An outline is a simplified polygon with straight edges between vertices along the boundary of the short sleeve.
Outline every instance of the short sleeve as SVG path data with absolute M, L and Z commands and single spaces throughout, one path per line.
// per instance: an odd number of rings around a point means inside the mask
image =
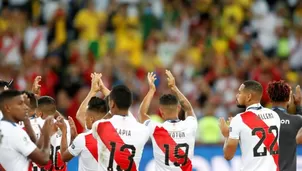
M 143 124 L 148 127 L 150 135 L 153 134 L 154 131 L 157 125 L 158 127 L 159 125 L 160 124 L 153 121 L 151 119 L 147 119 L 149 120 L 146 120 Z
M 29 156 L 37 147 L 30 139 L 26 132 L 24 130 L 20 129 L 15 133 L 13 140 L 15 141 L 11 142 L 13 147 L 24 156 Z
M 195 131 L 196 133 L 197 129 L 198 126 L 196 117 L 192 116 L 188 116 L 185 120 L 187 126 L 188 124 L 188 127 L 191 127 L 193 131 Z
M 79 134 L 74 140 L 68 148 L 69 153 L 73 155 L 74 157 L 79 155 L 81 153 L 85 146 L 85 140 L 83 134 Z
M 240 115 L 236 115 L 231 121 L 229 129 L 230 133 L 229 131 L 229 138 L 234 139 L 239 139 L 240 135 L 241 127 L 241 119 Z

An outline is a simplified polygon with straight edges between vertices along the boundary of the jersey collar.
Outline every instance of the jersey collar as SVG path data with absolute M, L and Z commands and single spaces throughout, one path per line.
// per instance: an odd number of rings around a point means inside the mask
M 277 109 L 285 113 L 287 113 L 287 109 L 286 109 L 282 107 L 279 107 L 275 106 L 271 108 L 273 109 L 271 110 L 276 110 Z
M 164 122 L 175 123 L 180 122 L 180 119 L 176 119 L 172 120 L 167 120 Z
M 246 111 L 251 110 L 259 110 L 263 108 L 261 104 L 259 103 L 255 103 L 257 104 L 253 104 L 247 107 L 246 110 Z
M 7 120 L 3 118 L 2 119 L 1 121 L 5 121 L 10 123 L 14 126 L 16 126 L 18 125 L 14 122 Z

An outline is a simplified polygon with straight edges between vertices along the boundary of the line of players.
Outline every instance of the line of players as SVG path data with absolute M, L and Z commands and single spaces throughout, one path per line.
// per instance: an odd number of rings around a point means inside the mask
M 2 143 L 0 147 L 0 163 L 7 170 L 67 170 L 66 163 L 74 157 L 79 155 L 79 170 L 130 170 L 138 170 L 143 148 L 149 137 L 151 137 L 156 165 L 155 170 L 193 170 L 192 159 L 194 151 L 195 137 L 197 126 L 197 121 L 192 106 L 175 84 L 175 79 L 170 71 L 166 71 L 167 82 L 172 94 L 166 94 L 161 96 L 159 101 L 161 113 L 165 122 L 161 124 L 151 121 L 147 113 L 149 106 L 156 90 L 155 83 L 156 77 L 154 73 L 148 73 L 149 90 L 142 102 L 139 111 L 139 118 L 137 122 L 129 110 L 132 103 L 132 93 L 127 87 L 122 85 L 113 87 L 112 91 L 108 90 L 104 85 L 101 78 L 101 74 L 92 74 L 91 90 L 81 105 L 77 113 L 77 119 L 88 131 L 76 136 L 75 125 L 70 117 L 67 122 L 57 111 L 54 99 L 47 96 L 41 97 L 37 100 L 37 105 L 29 105 L 34 103 L 35 99 L 29 92 L 25 97 L 20 91 L 8 90 L 0 94 L 0 105 L 4 118 L 0 123 L 0 128 L 2 132 Z M 220 119 L 220 126 L 222 134 L 227 138 L 224 147 L 225 159 L 231 159 L 234 155 L 240 139 L 243 161 L 242 170 L 296 170 L 296 141 L 301 142 L 302 131 L 298 133 L 302 125 L 302 120 L 300 116 L 288 115 L 286 110 L 290 95 L 289 86 L 283 82 L 272 82 L 269 87 L 269 94 L 274 105 L 273 110 L 262 107 L 260 103 L 262 92 L 262 87 L 257 81 L 246 81 L 241 85 L 236 99 L 238 106 L 246 108 L 246 112 L 239 114 L 231 120 L 230 127 L 224 119 Z M 300 92 L 296 92 L 297 98 L 293 99 L 300 107 L 301 97 Z M 24 121 L 24 126 L 28 135 L 17 125 L 18 121 Z M 185 120 L 180 120 L 178 116 L 181 109 L 185 111 Z M 106 98 L 102 99 L 95 96 L 100 90 Z M 290 120 L 290 124 L 282 124 L 281 120 Z M 34 87 L 39 87 L 38 80 L 34 82 Z M 31 165 L 30 161 L 34 161 L 35 165 Z M 31 118 L 26 117 L 28 112 Z M 49 148 L 51 143 L 51 153 Z

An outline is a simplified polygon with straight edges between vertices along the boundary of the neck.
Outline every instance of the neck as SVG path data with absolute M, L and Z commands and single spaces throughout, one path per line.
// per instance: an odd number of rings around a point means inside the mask
M 255 100 L 253 101 L 252 101 L 246 104 L 246 107 L 256 104 L 259 104 L 260 102 L 258 99 L 257 101 Z
M 4 120 L 16 123 L 20 122 L 16 120 L 11 117 L 5 116 L 1 119 Z
M 115 114 L 120 115 L 128 115 L 128 110 L 117 110 L 115 111 L 111 111 L 112 113 L 112 115 L 117 115 Z
M 272 102 L 272 106 L 275 107 L 280 107 L 286 109 L 287 109 L 287 102 Z
M 165 117 L 165 120 L 178 120 L 179 119 L 177 115 L 171 115 L 173 116 L 169 116 Z

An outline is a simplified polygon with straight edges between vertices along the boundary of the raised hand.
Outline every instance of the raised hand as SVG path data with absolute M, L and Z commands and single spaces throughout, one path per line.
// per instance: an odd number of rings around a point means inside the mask
M 51 116 L 50 116 L 46 118 L 43 126 L 41 130 L 42 134 L 43 135 L 47 137 L 49 137 L 53 134 L 54 130 L 54 127 L 56 127 L 54 124 L 54 118 Z
M 72 140 L 73 139 L 77 136 L 78 132 L 77 134 L 77 128 L 76 128 L 74 120 L 73 121 L 72 117 L 68 116 L 68 120 L 70 127 Z
M 91 73 L 91 91 L 96 93 L 97 92 L 101 89 L 99 87 L 99 83 L 101 75 L 102 74 L 92 73 Z
M 64 123 L 64 118 L 62 116 L 58 116 L 56 120 L 56 123 L 55 123 L 57 127 L 59 127 L 62 132 L 66 132 L 67 128 L 65 121 Z
M 156 88 L 156 87 L 154 83 L 156 79 L 157 79 L 155 74 L 152 72 L 148 72 L 148 76 L 147 76 L 149 87 L 150 90 L 154 90 L 155 92 Z
M 167 71 L 165 72 L 167 77 L 168 85 L 168 87 L 172 89 L 176 87 L 175 79 L 171 72 L 169 70 L 165 70 Z
M 41 85 L 39 84 L 42 78 L 41 76 L 37 76 L 34 81 L 32 88 L 32 92 L 37 95 L 41 94 L 40 93 Z
M 295 104 L 297 106 L 301 106 L 301 98 L 302 100 L 301 93 L 301 89 L 299 85 L 297 85 L 295 90 L 295 94 L 293 94 L 294 105 Z
M 229 137 L 229 129 L 230 129 L 228 125 L 231 120 L 231 118 L 229 118 L 228 123 L 226 122 L 224 118 L 219 118 L 219 126 L 222 134 L 225 138 Z
M 100 90 L 106 88 L 103 82 L 102 78 L 102 74 L 100 72 L 99 74 L 99 88 Z

